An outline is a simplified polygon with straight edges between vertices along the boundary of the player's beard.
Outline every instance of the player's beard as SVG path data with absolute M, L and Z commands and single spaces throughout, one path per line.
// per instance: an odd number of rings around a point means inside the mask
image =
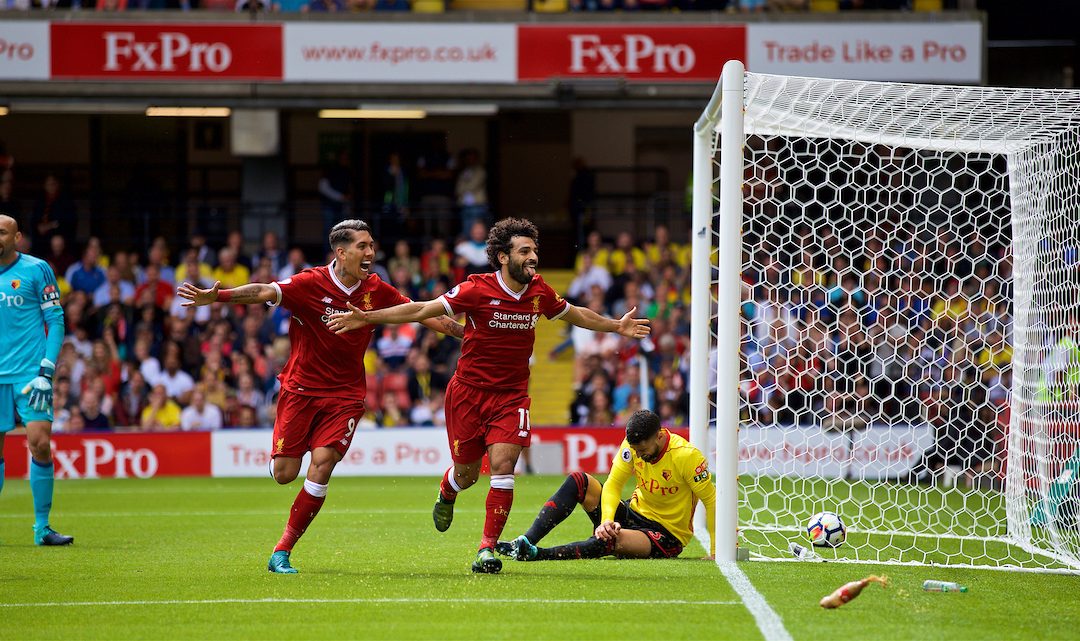
M 522 285 L 528 284 L 532 280 L 532 276 L 526 271 L 526 265 L 527 261 L 516 262 L 511 260 L 508 267 L 508 271 L 511 278 Z M 534 274 L 536 269 L 536 268 L 535 265 L 531 265 Z

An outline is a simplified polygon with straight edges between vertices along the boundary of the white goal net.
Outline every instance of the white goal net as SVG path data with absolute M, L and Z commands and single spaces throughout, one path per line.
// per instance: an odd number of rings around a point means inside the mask
M 1080 569 L 1080 122 L 1080 91 L 979 88 L 798 78 L 745 73 L 737 62 L 725 68 L 730 110 L 712 102 L 697 127 L 699 161 L 695 166 L 695 320 L 707 317 L 719 385 L 708 392 L 706 359 L 695 362 L 697 420 L 713 420 L 718 429 L 718 499 L 733 504 L 721 528 L 738 524 L 738 544 L 754 558 L 791 559 L 790 542 L 806 545 L 805 523 L 814 512 L 835 511 L 849 529 L 845 545 L 818 554 L 836 560 L 1070 570 Z

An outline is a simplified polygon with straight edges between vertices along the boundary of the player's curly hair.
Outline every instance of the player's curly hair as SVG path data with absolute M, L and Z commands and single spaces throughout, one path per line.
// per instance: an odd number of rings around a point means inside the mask
M 510 254 L 512 249 L 512 237 L 517 236 L 522 236 L 530 238 L 538 245 L 538 229 L 531 221 L 519 218 L 507 218 L 498 222 L 490 229 L 487 241 L 486 253 L 490 265 L 496 270 L 500 269 L 499 253 Z
M 371 231 L 370 226 L 365 221 L 357 219 L 347 219 L 341 221 L 334 225 L 329 234 L 329 245 L 333 249 L 341 245 L 347 244 L 352 241 L 352 236 L 353 232 L 367 231 L 370 235 Z
M 658 415 L 651 411 L 647 410 L 638 410 L 631 415 L 626 424 L 626 439 L 628 444 L 635 445 L 642 443 L 651 438 L 655 437 L 661 427 L 661 423 Z

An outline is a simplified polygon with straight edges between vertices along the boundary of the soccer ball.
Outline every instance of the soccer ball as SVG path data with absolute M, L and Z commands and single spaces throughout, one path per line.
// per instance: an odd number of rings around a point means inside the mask
M 846 538 L 846 527 L 836 513 L 826 511 L 815 514 L 809 520 L 807 526 L 807 534 L 813 546 L 818 547 L 829 547 L 836 548 L 843 544 Z

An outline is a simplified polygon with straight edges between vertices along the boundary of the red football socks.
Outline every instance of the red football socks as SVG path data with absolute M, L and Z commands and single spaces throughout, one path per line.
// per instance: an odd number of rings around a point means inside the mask
M 452 465 L 444 474 L 440 486 L 440 493 L 444 501 L 448 503 L 454 502 L 458 493 L 458 491 L 452 484 L 451 478 L 454 472 L 454 468 Z
M 302 536 L 321 508 L 325 500 L 325 496 L 319 497 L 312 496 L 306 489 L 301 488 L 292 506 L 288 521 L 283 534 L 273 551 L 291 551 L 298 539 Z
M 486 516 L 480 548 L 493 548 L 503 531 L 513 503 L 513 490 L 492 487 L 489 491 L 486 502 Z

